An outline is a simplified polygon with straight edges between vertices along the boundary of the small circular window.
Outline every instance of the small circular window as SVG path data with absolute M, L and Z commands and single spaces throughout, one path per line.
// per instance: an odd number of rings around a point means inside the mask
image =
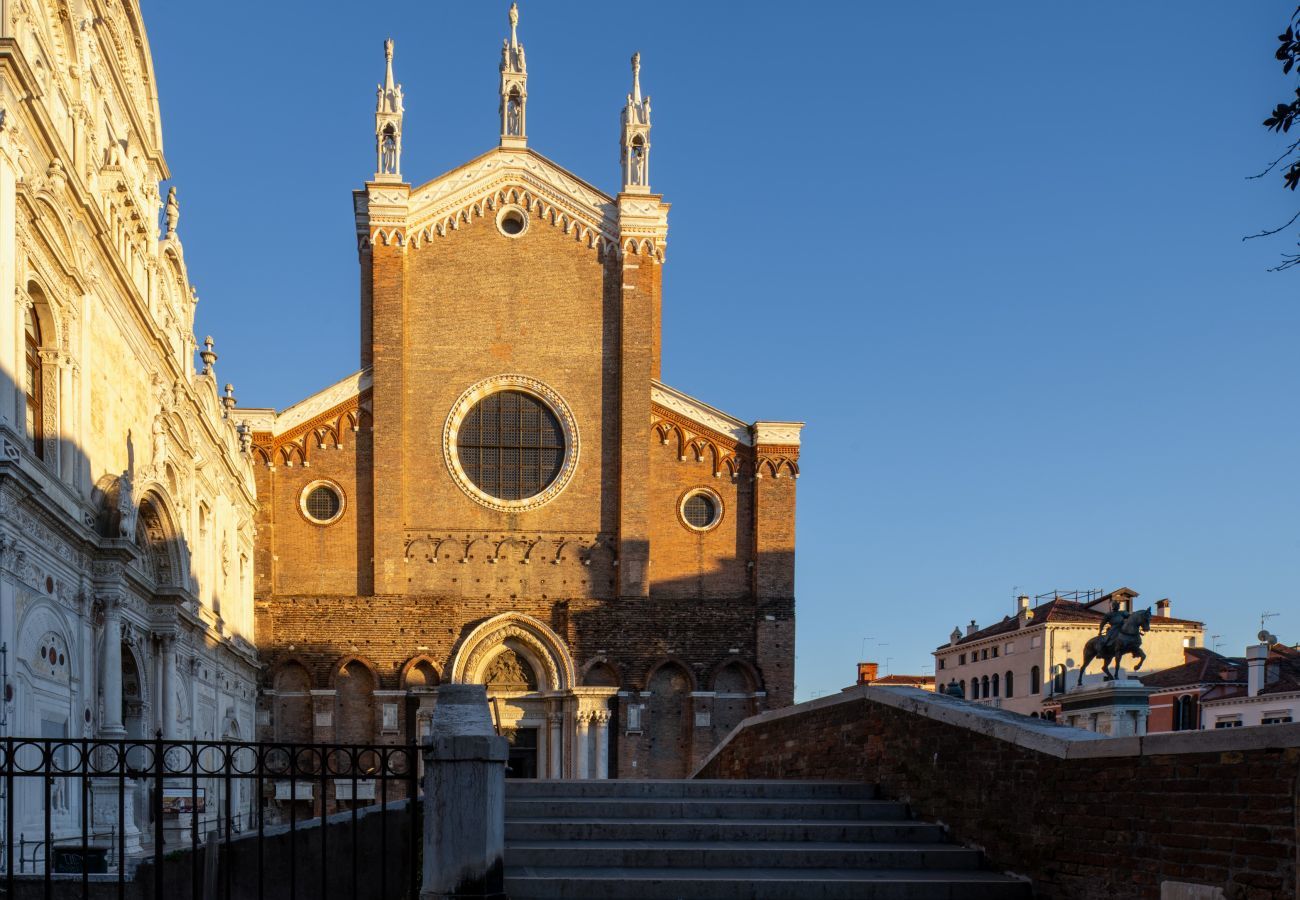
M 301 509 L 305 516 L 314 523 L 322 525 L 334 523 L 342 514 L 344 506 L 342 492 L 333 483 L 315 482 L 304 489 L 301 501 Z
M 682 521 L 689 528 L 700 531 L 710 530 L 718 524 L 722 515 L 722 505 L 721 498 L 710 490 L 699 489 L 687 493 L 682 499 L 679 510 Z
M 503 207 L 497 216 L 496 223 L 500 232 L 507 237 L 520 237 L 528 228 L 528 217 L 526 211 L 520 207 L 511 205 Z

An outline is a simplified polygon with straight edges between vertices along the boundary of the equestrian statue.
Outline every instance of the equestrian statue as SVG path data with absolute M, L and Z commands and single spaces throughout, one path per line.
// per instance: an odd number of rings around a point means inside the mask
M 1088 641 L 1084 649 L 1084 658 L 1078 681 L 1081 686 L 1088 666 L 1094 659 L 1101 658 L 1106 681 L 1117 680 L 1119 673 L 1119 662 L 1123 655 L 1130 654 L 1138 660 L 1132 671 L 1140 670 L 1147 654 L 1142 650 L 1142 634 L 1150 630 L 1152 612 L 1150 607 L 1134 613 L 1125 612 L 1117 601 L 1112 601 L 1110 612 L 1105 615 L 1099 627 L 1098 635 Z M 1109 667 L 1113 661 L 1115 669 L 1113 674 Z

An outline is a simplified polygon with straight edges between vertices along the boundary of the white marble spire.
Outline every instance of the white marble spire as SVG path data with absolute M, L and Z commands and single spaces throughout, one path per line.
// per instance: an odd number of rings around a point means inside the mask
M 384 42 L 386 67 L 384 84 L 379 86 L 377 91 L 376 130 L 377 165 L 375 181 L 401 181 L 400 160 L 403 111 L 403 95 L 401 85 L 395 83 L 393 71 L 394 43 L 391 38 Z
M 622 113 L 622 127 L 621 146 L 623 191 L 630 193 L 649 193 L 649 166 L 651 107 L 649 96 L 642 97 L 640 81 L 641 60 L 639 52 L 633 55 L 631 59 L 633 81 L 632 92 L 627 95 L 627 101 Z
M 526 146 L 526 124 L 527 76 L 524 46 L 519 42 L 517 31 L 519 16 L 517 3 L 512 3 L 509 12 L 510 34 L 508 39 L 503 41 L 500 69 L 501 78 L 500 91 L 501 147 L 522 148 Z

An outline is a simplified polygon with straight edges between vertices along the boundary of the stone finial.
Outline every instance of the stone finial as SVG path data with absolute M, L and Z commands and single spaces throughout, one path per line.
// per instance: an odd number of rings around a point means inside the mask
M 631 62 L 633 75 L 633 85 L 632 102 L 639 105 L 641 102 L 641 92 L 639 76 L 640 74 L 640 54 L 637 50 L 631 58 Z
M 167 195 L 165 210 L 166 229 L 165 236 L 170 238 L 176 236 L 180 212 L 177 197 L 177 190 L 175 186 L 170 186 Z
M 233 386 L 230 382 L 225 385 L 225 394 L 220 399 L 222 404 L 226 411 L 228 416 L 230 412 L 237 404 L 237 400 L 233 392 Z
M 512 49 L 518 46 L 517 35 L 517 29 L 519 17 L 517 2 L 512 2 L 508 12 L 508 18 L 511 30 L 510 39 L 510 46 Z
M 203 374 L 212 376 L 214 373 L 214 365 L 218 358 L 213 348 L 214 344 L 213 338 L 209 335 L 204 338 L 204 350 L 200 352 L 200 357 L 204 363 Z

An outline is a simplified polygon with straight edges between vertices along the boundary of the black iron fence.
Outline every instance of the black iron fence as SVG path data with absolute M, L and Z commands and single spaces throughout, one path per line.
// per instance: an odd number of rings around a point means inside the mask
M 263 742 L 1 738 L 0 743 L 3 831 L 1 867 L 6 898 L 69 896 L 79 883 L 81 898 L 256 898 L 263 900 L 310 898 L 417 898 L 420 844 L 418 748 L 414 745 L 299 744 Z

